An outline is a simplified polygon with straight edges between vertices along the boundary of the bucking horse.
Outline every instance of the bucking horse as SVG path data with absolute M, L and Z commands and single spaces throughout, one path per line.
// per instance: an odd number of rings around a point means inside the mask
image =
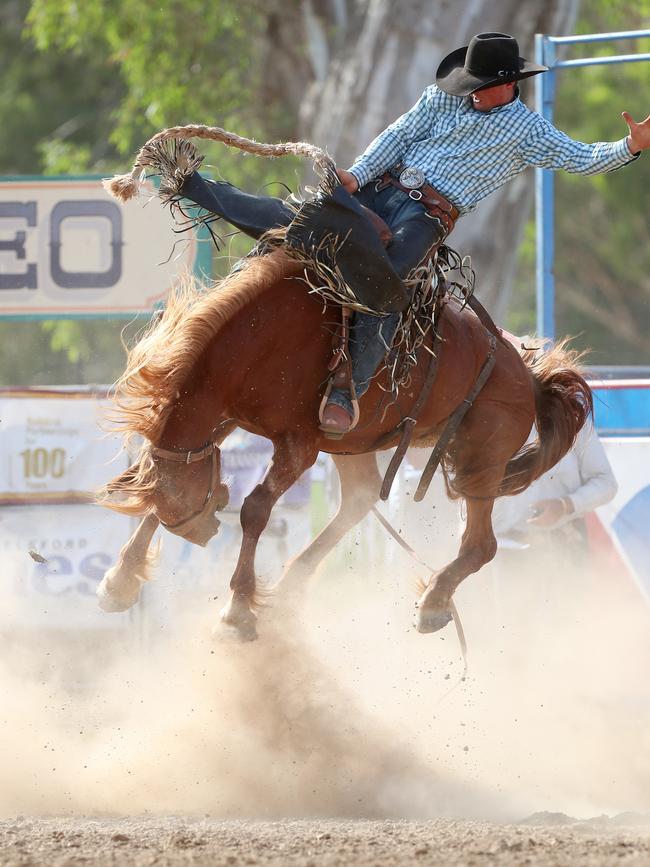
M 402 345 L 407 345 L 407 375 L 397 376 L 395 363 L 386 363 L 359 402 L 360 423 L 342 440 L 328 438 L 319 428 L 318 415 L 334 357 L 346 357 L 339 307 L 365 309 L 379 296 L 385 309 L 404 309 L 398 285 L 387 273 L 369 268 L 368 261 L 381 262 L 383 246 L 369 220 L 354 211 L 353 220 L 364 221 L 364 234 L 337 230 L 335 242 L 305 244 L 305 215 L 314 215 L 314 200 L 299 205 L 247 196 L 226 184 L 207 192 L 234 197 L 224 217 L 259 241 L 226 278 L 207 286 L 187 276 L 129 353 L 126 368 L 115 387 L 115 416 L 126 437 L 137 437 L 142 444 L 134 464 L 100 491 L 99 502 L 142 521 L 97 589 L 102 609 L 122 611 L 135 603 L 149 574 L 149 546 L 157 527 L 204 547 L 219 530 L 218 512 L 228 504 L 228 490 L 221 477 L 220 444 L 236 427 L 270 439 L 274 454 L 263 479 L 245 499 L 241 509 L 242 546 L 221 618 L 245 639 L 256 639 L 259 599 L 255 568 L 256 547 L 276 502 L 325 451 L 331 455 L 339 473 L 341 496 L 337 513 L 315 539 L 289 563 L 278 585 L 277 605 L 285 592 L 300 587 L 337 542 L 387 495 L 396 464 L 408 445 L 434 450 L 415 498 L 421 499 L 436 465 L 442 464 L 449 495 L 466 503 L 466 526 L 456 558 L 431 576 L 418 601 L 415 627 L 422 633 L 437 631 L 450 621 L 457 585 L 493 558 L 497 548 L 490 518 L 495 498 L 519 493 L 566 455 L 592 408 L 591 390 L 579 371 L 577 355 L 561 343 L 540 352 L 512 343 L 464 293 L 457 294 L 436 261 L 418 277 L 434 300 L 420 317 L 412 315 L 422 292 L 403 311 Z M 192 190 L 202 183 L 190 137 L 212 137 L 260 153 L 308 153 L 322 177 L 320 199 L 340 210 L 342 191 L 328 157 L 309 144 L 259 145 L 216 128 L 182 127 L 160 132 L 140 151 L 132 173 L 106 182 L 111 192 L 124 201 L 137 193 L 139 174 L 150 169 L 162 175 L 161 194 L 180 210 L 188 198 L 204 205 L 204 213 L 220 211 Z M 398 447 L 386 479 L 379 474 L 376 452 Z M 369 295 L 352 291 L 355 268 L 363 274 L 362 286 L 376 281 Z M 534 423 L 537 439 L 525 445 Z M 420 336 L 409 344 L 406 332 Z

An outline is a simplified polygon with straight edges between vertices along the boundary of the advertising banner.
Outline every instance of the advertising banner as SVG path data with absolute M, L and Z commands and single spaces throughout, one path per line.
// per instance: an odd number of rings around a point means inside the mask
M 202 270 L 209 274 L 209 242 L 200 245 L 193 231 L 184 232 L 180 241 L 173 232 L 171 214 L 153 194 L 148 200 L 145 192 L 136 200 L 123 204 L 117 202 L 104 190 L 99 177 L 75 179 L 63 177 L 0 179 L 0 318 L 30 318 L 120 316 L 148 313 L 166 297 L 177 275 L 184 271 Z
M 108 401 L 89 391 L 26 390 L 0 392 L 0 505 L 27 503 L 68 503 L 88 500 L 88 495 L 129 466 L 126 454 L 120 451 L 119 437 L 103 432 L 100 425 L 108 407 Z
M 241 430 L 235 430 L 224 442 L 221 448 L 221 465 L 223 478 L 229 489 L 229 499 L 228 510 L 239 510 L 245 498 L 263 478 L 273 456 L 273 446 L 270 440 Z M 280 499 L 279 504 L 299 508 L 309 504 L 312 470 L 308 469 L 303 475 Z
M 95 591 L 105 571 L 115 564 L 120 549 L 129 537 L 134 526 L 132 519 L 93 505 L 66 505 L 62 506 L 17 506 L 0 508 L 0 547 L 3 559 L 3 604 L 0 616 L 0 628 L 35 627 L 54 629 L 116 627 L 127 618 L 127 614 L 107 615 L 98 608 Z

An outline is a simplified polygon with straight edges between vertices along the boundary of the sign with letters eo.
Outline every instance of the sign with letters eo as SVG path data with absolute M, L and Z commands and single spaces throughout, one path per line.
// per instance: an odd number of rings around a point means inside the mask
M 171 214 L 154 195 L 154 189 L 125 204 L 118 203 L 104 190 L 99 177 L 71 178 L 20 178 L 0 180 L 0 318 L 31 319 L 66 317 L 128 316 L 148 313 L 166 297 L 177 275 L 188 270 L 210 272 L 199 260 L 209 259 L 208 244 L 200 244 L 193 231 L 175 235 Z

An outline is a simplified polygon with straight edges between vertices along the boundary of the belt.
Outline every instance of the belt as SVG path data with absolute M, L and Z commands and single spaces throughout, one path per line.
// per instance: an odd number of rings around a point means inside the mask
M 425 209 L 434 216 L 444 216 L 451 220 L 451 228 L 459 216 L 459 209 L 438 191 L 430 185 L 426 183 L 415 189 L 404 186 L 389 170 L 378 181 L 375 188 L 379 191 L 390 184 L 408 194 L 411 199 L 421 202 Z M 399 171 L 402 167 L 397 167 L 392 171 Z

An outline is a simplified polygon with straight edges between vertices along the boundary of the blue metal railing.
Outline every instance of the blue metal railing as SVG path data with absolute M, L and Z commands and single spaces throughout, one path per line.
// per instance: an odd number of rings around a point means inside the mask
M 535 78 L 535 108 L 547 120 L 553 121 L 556 86 L 556 73 L 557 69 L 645 61 L 650 61 L 650 53 L 597 57 L 569 60 L 557 60 L 556 45 L 581 44 L 645 38 L 650 38 L 650 30 L 639 30 L 577 36 L 553 37 L 538 33 L 535 38 L 535 62 L 549 67 L 549 71 Z M 554 219 L 554 182 L 552 170 L 536 169 L 535 187 L 536 203 L 536 239 L 537 255 L 536 278 L 537 335 L 553 338 L 555 334 Z

